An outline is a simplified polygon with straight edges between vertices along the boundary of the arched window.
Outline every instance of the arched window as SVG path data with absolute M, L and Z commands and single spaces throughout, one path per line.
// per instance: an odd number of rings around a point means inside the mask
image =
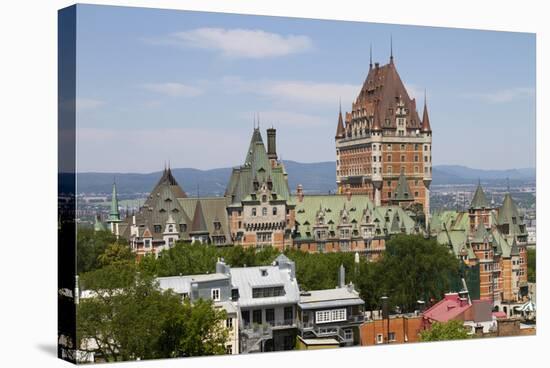
M 265 208 L 262 208 L 262 216 L 267 216 L 267 208 L 263 207 Z
M 257 212 L 256 213 L 256 208 L 252 208 L 252 216 L 256 216 Z
M 278 208 L 274 207 L 273 206 L 272 213 L 274 216 L 277 215 L 277 209 Z

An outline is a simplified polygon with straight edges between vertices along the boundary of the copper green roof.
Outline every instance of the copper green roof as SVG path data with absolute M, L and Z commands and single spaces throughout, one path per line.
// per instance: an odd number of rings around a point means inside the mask
M 523 218 L 520 214 L 516 205 L 514 201 L 509 193 L 507 193 L 504 198 L 503 205 L 499 208 L 497 221 L 499 225 L 508 225 L 509 227 L 510 235 L 526 235 L 526 231 L 523 222 Z
M 488 201 L 486 197 L 480 184 L 478 184 L 478 185 L 471 203 L 470 205 L 470 209 L 475 209 L 490 208 L 489 202 Z
M 488 239 L 488 235 L 489 235 L 484 225 L 480 223 L 477 227 L 476 231 L 473 236 L 472 241 L 474 243 L 483 243 Z
M 272 187 L 271 192 L 274 196 L 269 200 L 289 200 L 290 196 L 290 192 L 283 166 L 280 163 L 273 167 L 268 157 L 259 129 L 255 128 L 251 140 L 244 164 L 242 166 L 233 169 L 225 194 L 230 200 L 231 204 L 240 206 L 241 202 L 253 200 L 259 188 L 264 185 Z
M 297 240 L 314 238 L 314 227 L 323 227 L 329 232 L 328 237 L 332 238 L 339 237 L 339 227 L 350 227 L 351 237 L 362 237 L 361 227 L 368 225 L 379 232 L 373 235 L 383 236 L 403 232 L 409 234 L 414 232 L 415 224 L 414 220 L 399 206 L 385 206 L 375 207 L 368 195 L 353 195 L 349 198 L 345 195 L 305 195 L 301 202 L 294 195 L 291 199 L 296 206 L 295 211 L 297 234 Z
M 119 209 L 116 186 L 116 183 L 113 183 L 112 190 L 111 206 L 108 220 L 112 222 L 120 221 L 120 216 Z
M 197 200 L 195 209 L 193 217 L 192 225 L 190 233 L 208 233 L 208 229 L 206 223 L 206 222 L 200 200 Z
M 519 256 L 519 249 L 515 237 L 514 239 L 511 248 L 510 252 L 510 256 Z
M 394 200 L 399 201 L 413 201 L 414 199 L 409 186 L 406 178 L 404 174 L 403 170 L 402 170 L 399 177 L 397 186 L 396 191 L 394 196 Z

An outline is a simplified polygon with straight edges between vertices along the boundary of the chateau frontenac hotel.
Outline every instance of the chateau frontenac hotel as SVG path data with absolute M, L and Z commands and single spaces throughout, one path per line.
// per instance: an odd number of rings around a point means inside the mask
M 292 192 L 289 187 L 287 174 L 283 162 L 278 159 L 275 128 L 267 129 L 267 147 L 258 128 L 254 128 L 243 164 L 233 169 L 223 197 L 189 197 L 173 176 L 170 167 L 166 168 L 144 203 L 137 211 L 121 218 L 114 184 L 111 209 L 107 222 L 111 231 L 118 237 L 126 239 L 138 258 L 148 254 L 159 256 L 162 250 L 173 247 L 177 241 L 197 242 L 219 246 L 274 247 L 280 250 L 297 249 L 308 252 L 352 252 L 375 261 L 385 248 L 385 241 L 395 234 L 420 234 L 433 237 L 446 246 L 469 267 L 478 267 L 479 297 L 492 299 L 495 304 L 520 302 L 527 294 L 527 263 L 526 250 L 527 234 L 523 220 L 511 196 L 507 195 L 501 207 L 489 205 L 480 186 L 467 213 L 449 211 L 430 215 L 429 189 L 432 178 L 432 132 L 425 98 L 421 120 L 414 98 L 410 97 L 401 79 L 391 55 L 388 65 L 370 64 L 367 77 L 349 112 L 338 114 L 336 133 L 336 160 L 337 194 L 311 195 L 300 185 Z M 96 228 L 100 229 L 104 226 L 97 221 Z

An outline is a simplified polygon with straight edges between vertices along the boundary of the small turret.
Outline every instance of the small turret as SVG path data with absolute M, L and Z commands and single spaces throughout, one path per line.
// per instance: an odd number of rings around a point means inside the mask
M 422 122 L 422 127 L 421 129 L 422 133 L 431 133 L 431 128 L 429 120 L 428 112 L 427 107 L 426 97 L 425 96 L 424 107 Z
M 345 129 L 344 127 L 342 114 L 341 105 L 340 105 L 337 128 L 336 135 L 335 137 L 338 139 L 339 138 L 344 138 L 345 136 Z

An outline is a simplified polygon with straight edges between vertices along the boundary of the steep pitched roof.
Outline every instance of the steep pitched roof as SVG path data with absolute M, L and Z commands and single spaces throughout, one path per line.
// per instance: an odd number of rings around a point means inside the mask
M 525 227 L 523 223 L 523 219 L 518 210 L 517 206 L 515 202 L 509 193 L 507 193 L 504 198 L 503 205 L 499 208 L 497 221 L 499 225 L 508 225 L 510 234 L 515 236 L 518 235 L 526 235 Z
M 478 184 L 473 198 L 469 208 L 471 209 L 475 209 L 490 208 L 490 206 L 481 186 L 481 184 Z
M 196 203 L 196 207 L 194 213 L 191 230 L 190 234 L 191 233 L 208 233 L 208 230 L 206 222 L 200 200 L 199 199 Z
M 255 182 L 260 186 L 264 183 L 269 183 L 272 187 L 271 192 L 275 194 L 278 199 L 288 200 L 290 197 L 290 191 L 284 168 L 280 163 L 273 167 L 268 157 L 259 129 L 255 128 L 253 133 L 248 151 L 243 165 L 233 169 L 225 194 L 230 200 L 232 205 L 240 205 L 242 201 L 251 199 L 251 195 L 256 193 Z
M 474 243 L 484 243 L 488 236 L 489 235 L 485 227 L 481 222 L 477 227 L 476 231 L 473 236 L 472 241 Z
M 399 201 L 413 201 L 414 199 L 406 178 L 404 174 L 403 170 L 402 170 L 399 177 L 394 198 L 394 200 Z
M 421 129 L 421 121 L 417 112 L 415 99 L 411 99 L 398 73 L 394 62 L 391 59 L 389 63 L 380 67 L 377 62 L 374 67 L 370 68 L 368 74 L 356 99 L 352 105 L 352 109 L 356 116 L 369 116 L 376 115 L 375 110 L 379 109 L 379 118 L 380 122 L 388 120 L 390 124 L 383 127 L 396 128 L 396 121 L 395 117 L 397 104 L 402 102 L 406 110 L 407 128 L 414 129 Z M 352 115 L 346 115 L 346 121 L 351 120 Z
M 164 169 L 163 174 L 155 186 L 152 192 L 155 192 L 159 187 L 164 185 L 169 186 L 176 198 L 186 198 L 187 195 L 180 186 L 173 175 L 170 167 Z
M 431 132 L 431 128 L 429 120 L 428 112 L 427 107 L 426 101 L 425 99 L 424 106 L 422 122 L 422 126 L 421 131 L 424 132 Z
M 344 137 L 345 135 L 345 130 L 343 122 L 341 107 L 339 113 L 338 117 L 338 121 L 336 134 L 336 138 Z

